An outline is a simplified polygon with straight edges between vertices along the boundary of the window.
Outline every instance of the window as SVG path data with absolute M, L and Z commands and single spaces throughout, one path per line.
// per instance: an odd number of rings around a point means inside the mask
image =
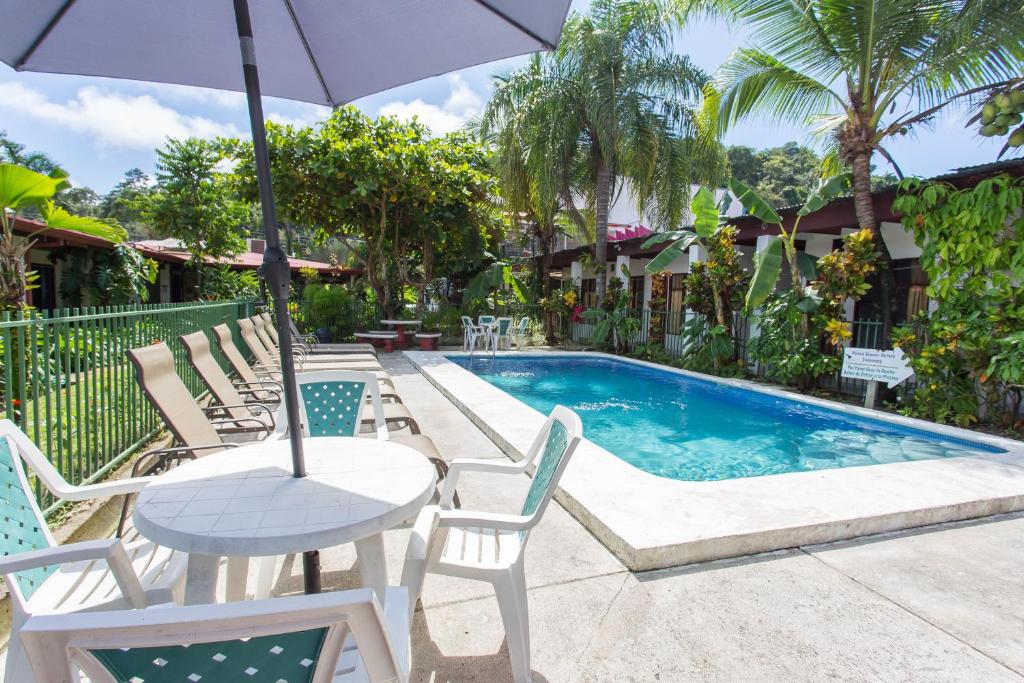
M 683 302 L 686 290 L 685 283 L 686 274 L 673 274 L 670 279 L 668 297 L 668 311 L 677 312 L 683 310 Z
M 587 279 L 583 279 L 581 285 L 581 299 L 580 304 L 586 309 L 595 308 L 597 304 L 596 279 L 592 278 Z
M 645 280 L 645 276 L 631 276 L 629 282 L 629 307 L 634 310 L 639 310 L 643 308 L 643 303 Z

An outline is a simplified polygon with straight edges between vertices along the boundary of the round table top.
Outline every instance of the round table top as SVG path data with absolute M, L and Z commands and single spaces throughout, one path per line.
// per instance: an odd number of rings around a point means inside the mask
M 390 442 L 358 437 L 317 437 L 303 440 L 307 477 L 293 478 L 289 441 L 285 439 L 247 445 L 189 461 L 157 477 L 139 494 L 133 517 L 136 530 L 151 541 L 177 550 L 197 554 L 256 557 L 302 552 L 335 546 L 375 535 L 413 518 L 432 496 L 436 482 L 434 466 L 415 449 Z
M 422 320 L 396 320 L 384 319 L 379 321 L 380 323 L 385 325 L 404 326 L 418 326 L 422 324 Z

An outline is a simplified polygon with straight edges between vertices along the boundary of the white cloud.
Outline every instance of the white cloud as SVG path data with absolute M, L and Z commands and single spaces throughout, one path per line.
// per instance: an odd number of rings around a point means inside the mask
M 299 107 L 299 113 L 292 115 L 275 112 L 266 113 L 266 119 L 284 125 L 289 125 L 299 128 L 310 126 L 325 119 L 331 112 L 330 108 L 326 107 L 308 104 L 305 104 Z
M 245 108 L 246 104 L 246 97 L 245 93 L 183 85 L 158 83 L 146 83 L 145 88 L 154 92 L 162 99 L 174 102 L 183 102 L 221 107 L 231 109 Z
M 79 89 L 74 98 L 62 103 L 53 101 L 39 91 L 15 82 L 2 82 L 0 86 L 0 106 L 20 113 L 37 120 L 66 128 L 77 133 L 94 137 L 98 146 L 143 149 L 150 149 L 161 146 L 166 138 L 236 136 L 242 133 L 232 124 L 219 122 L 205 117 L 186 115 L 164 105 L 150 95 L 130 96 L 90 86 Z
M 380 107 L 378 114 L 382 116 L 393 116 L 405 122 L 417 117 L 420 122 L 428 126 L 434 134 L 441 135 L 459 129 L 466 121 L 480 112 L 483 105 L 482 99 L 465 81 L 459 74 L 448 75 L 450 92 L 444 103 L 440 106 L 428 103 L 418 98 L 409 102 L 397 101 L 391 102 Z

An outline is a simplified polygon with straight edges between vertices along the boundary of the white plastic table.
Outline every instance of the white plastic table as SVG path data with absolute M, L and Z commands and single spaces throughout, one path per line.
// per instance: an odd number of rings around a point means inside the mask
M 412 518 L 429 500 L 435 488 L 435 468 L 422 454 L 408 447 L 377 439 L 324 437 L 304 439 L 307 477 L 294 479 L 288 440 L 266 441 L 191 460 L 157 477 L 140 493 L 132 519 L 138 532 L 154 542 L 189 554 L 185 596 L 186 604 L 214 603 L 220 557 L 229 557 L 228 600 L 243 598 L 249 558 L 298 553 L 355 542 L 363 584 L 382 594 L 388 583 L 382 533 Z M 232 569 L 234 558 L 245 558 Z

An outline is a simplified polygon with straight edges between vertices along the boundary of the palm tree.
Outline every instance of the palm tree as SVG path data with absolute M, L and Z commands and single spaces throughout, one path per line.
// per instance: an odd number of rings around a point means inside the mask
M 893 276 L 871 200 L 870 169 L 876 151 L 900 171 L 885 145 L 888 139 L 930 123 L 939 111 L 1019 75 L 1024 51 L 1024 14 L 1020 10 L 1020 0 L 721 0 L 719 6 L 750 26 L 754 46 L 737 49 L 719 69 L 705 104 L 718 116 L 720 133 L 744 118 L 757 115 L 813 127 L 813 133 L 825 142 L 827 157 L 844 165 L 852 172 L 854 204 L 859 227 L 871 231 L 881 255 L 879 263 L 884 335 L 887 339 L 892 323 Z
M 584 234 L 586 219 L 575 203 L 582 197 L 594 213 L 596 287 L 599 299 L 605 292 L 608 214 L 611 197 L 627 181 L 632 199 L 662 227 L 676 227 L 684 214 L 691 182 L 714 182 L 724 167 L 722 151 L 715 141 L 702 136 L 698 120 L 701 89 L 708 77 L 685 56 L 673 53 L 671 16 L 662 0 L 593 0 L 588 14 L 572 13 L 566 23 L 559 49 L 554 54 L 535 58 L 527 67 L 497 79 L 494 93 L 481 119 L 484 131 L 512 127 L 525 149 L 525 168 L 547 201 L 554 196 Z

